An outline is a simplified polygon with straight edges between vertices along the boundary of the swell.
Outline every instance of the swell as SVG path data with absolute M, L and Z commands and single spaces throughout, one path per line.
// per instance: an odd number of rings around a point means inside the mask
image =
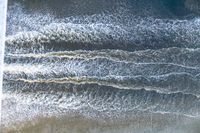
M 153 0 L 149 2 L 148 0 L 122 0 L 124 1 L 118 0 L 110 0 L 109 2 L 104 0 L 100 1 L 96 0 L 84 0 L 86 1 L 78 0 L 71 1 L 69 0 L 56 0 L 58 1 L 52 0 L 43 1 L 37 0 L 33 1 L 23 0 L 17 0 L 13 1 L 9 1 L 8 20 L 9 27 L 8 28 L 8 32 L 11 33 L 16 30 L 16 24 L 21 27 L 16 31 L 23 30 L 31 30 L 44 26 L 44 22 L 49 23 L 66 20 L 75 23 L 101 22 L 102 23 L 114 23 L 118 22 L 123 23 L 130 23 L 134 16 L 145 17 L 149 17 L 165 19 L 165 18 L 170 19 L 179 19 L 188 18 L 185 16 L 191 16 L 195 17 L 198 16 L 199 2 L 196 0 Z M 50 14 L 51 18 L 44 18 Z M 17 17 L 19 22 L 15 22 Z M 43 16 L 43 18 L 40 17 Z
M 140 89 L 144 88 L 148 90 L 155 90 L 163 93 L 180 92 L 190 94 L 199 95 L 200 91 L 198 89 L 200 86 L 199 78 L 200 72 L 198 59 L 199 49 L 191 49 L 169 48 L 168 49 L 139 51 L 133 52 L 129 52 L 117 50 L 87 51 L 75 51 L 55 52 L 43 54 L 6 54 L 5 61 L 4 80 L 7 81 L 11 80 L 18 81 L 24 80 L 25 81 L 52 82 L 52 81 L 59 82 L 64 82 L 71 83 L 69 82 L 82 83 L 94 83 L 126 89 Z
M 49 83 L 41 82 L 24 82 L 22 81 L 12 82 L 10 80 L 12 89 L 16 91 L 14 92 L 19 95 L 18 100 L 27 100 L 31 103 L 38 103 L 48 105 L 58 106 L 59 107 L 72 109 L 73 108 L 82 108 L 89 107 L 95 110 L 101 111 L 105 111 L 122 112 L 132 111 L 153 112 L 177 113 L 185 115 L 195 116 L 198 115 L 199 109 L 199 105 L 200 103 L 199 98 L 191 94 L 175 93 L 161 93 L 154 91 L 148 91 L 144 89 L 136 90 L 128 90 L 118 89 L 114 87 L 95 84 L 88 84 L 60 83 L 53 82 Z M 10 83 L 4 82 L 4 86 L 10 85 Z M 28 97 L 25 96 L 28 94 Z
M 84 76 L 88 77 L 93 76 L 97 77 L 114 76 L 135 76 L 139 75 L 146 76 L 157 76 L 170 73 L 188 73 L 194 76 L 199 74 L 200 73 L 200 69 L 195 67 L 187 67 L 175 64 L 161 63 L 131 63 L 115 61 L 110 60 L 103 58 L 97 58 L 95 59 L 84 60 L 82 59 L 71 59 L 64 61 L 63 59 L 60 63 L 59 61 L 55 62 L 48 62 L 44 64 L 30 63 L 32 64 L 17 64 L 5 65 L 5 73 L 7 72 L 12 74 L 15 75 L 26 75 L 26 79 L 27 78 L 33 79 L 39 77 L 44 77 L 46 80 L 50 77 L 68 76 Z
M 104 58 L 108 60 L 116 61 L 120 62 L 137 63 L 157 63 L 155 62 L 163 63 L 167 63 L 181 65 L 187 67 L 198 67 L 200 66 L 199 62 L 200 62 L 199 56 L 200 58 L 200 49 L 178 48 L 173 47 L 175 48 L 167 48 L 156 50 L 143 50 L 139 51 L 131 52 L 120 50 L 99 50 L 89 51 L 85 50 L 65 51 L 53 52 L 42 54 L 8 54 L 6 55 L 4 60 L 6 64 L 18 63 L 21 64 L 25 63 L 30 64 L 38 63 L 57 62 L 64 62 L 68 60 L 74 60 L 78 59 L 82 60 L 87 59 Z
M 119 25 L 95 23 L 91 24 L 82 24 L 62 23 L 58 23 L 52 24 L 43 28 L 38 31 L 24 32 L 8 37 L 6 43 L 6 53 L 40 53 L 56 51 L 71 50 L 76 50 L 80 49 L 87 50 L 115 49 L 119 49 L 128 51 L 132 51 L 148 49 L 157 49 L 173 47 L 186 48 L 199 48 L 200 39 L 199 26 L 199 19 L 189 20 L 170 20 L 148 19 L 142 19 L 130 27 L 123 26 Z
M 108 86 L 111 86 L 116 87 L 120 89 L 128 89 L 141 90 L 139 89 L 153 90 L 162 93 L 175 93 L 180 92 L 186 94 L 192 94 L 198 96 L 199 96 L 199 89 L 198 89 L 200 85 L 199 83 L 199 79 L 197 79 L 190 75 L 186 74 L 170 73 L 172 74 L 157 76 L 148 76 L 122 77 L 115 77 L 111 76 L 105 77 L 72 77 L 54 78 L 46 80 L 41 80 L 43 79 L 37 80 L 29 80 L 20 78 L 18 79 L 6 79 L 5 77 L 4 82 L 8 83 L 8 86 L 4 86 L 4 91 L 6 92 L 10 92 L 14 91 L 12 86 L 12 82 L 16 82 L 39 83 L 64 83 L 68 84 L 70 83 L 81 84 L 85 84 L 90 83 Z M 180 84 L 176 85 L 178 81 Z M 23 91 L 23 90 L 24 89 L 20 90 Z
M 20 70 L 16 71 L 17 67 L 15 65 L 15 71 L 13 71 L 13 69 L 9 71 L 8 68 L 4 73 L 4 82 L 8 82 L 13 81 L 18 82 L 22 81 L 33 82 L 44 82 L 49 83 L 53 82 L 64 83 L 75 83 L 80 84 L 89 83 L 93 83 L 121 88 L 122 89 L 134 89 L 136 90 L 146 88 L 144 89 L 150 90 L 154 90 L 159 92 L 166 93 L 179 92 L 187 94 L 191 94 L 199 96 L 200 92 L 199 89 L 200 85 L 200 81 L 199 74 L 195 75 L 189 74 L 191 73 L 181 72 L 177 72 L 177 71 L 161 75 L 162 74 L 156 75 L 150 75 L 146 74 L 140 75 L 135 74 L 123 75 L 116 75 L 112 74 L 104 75 L 88 75 L 88 72 L 80 74 L 81 73 L 75 72 L 70 73 L 70 70 L 66 71 L 63 71 L 55 72 L 59 70 L 50 70 L 48 67 L 46 71 L 45 70 L 35 71 L 30 71 L 30 66 L 27 67 L 29 68 L 20 68 L 23 70 L 19 71 Z M 9 87 L 4 87 L 4 91 L 10 90 Z M 100 72 L 98 73 L 104 73 L 104 71 Z M 90 72 L 91 74 L 91 70 L 89 70 Z

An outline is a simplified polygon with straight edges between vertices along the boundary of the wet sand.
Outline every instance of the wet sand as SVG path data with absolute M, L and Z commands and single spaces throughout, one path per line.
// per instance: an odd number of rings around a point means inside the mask
M 29 120 L 21 122 L 13 123 L 9 125 L 5 125 L 2 129 L 2 133 L 200 133 L 200 128 L 199 126 L 200 120 L 187 117 L 179 116 L 175 116 L 168 114 L 156 114 L 152 115 L 130 116 L 130 118 L 123 119 L 115 118 L 109 118 L 99 119 L 91 118 L 87 118 L 79 114 L 67 114 L 62 116 L 56 117 L 39 117 Z

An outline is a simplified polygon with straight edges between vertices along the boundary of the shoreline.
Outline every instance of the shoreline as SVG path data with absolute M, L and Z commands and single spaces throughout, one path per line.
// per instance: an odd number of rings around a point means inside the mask
M 138 116 L 133 116 L 129 118 L 131 119 L 109 118 L 107 119 L 89 118 L 79 114 L 72 113 L 58 116 L 44 117 L 39 116 L 31 120 L 24 121 L 17 124 L 11 124 L 3 127 L 2 133 L 36 133 L 34 132 L 41 133 L 94 133 L 98 133 L 100 132 L 105 133 L 109 132 L 110 133 L 122 133 L 134 131 L 138 133 L 151 133 L 155 132 L 162 133 L 166 133 L 168 130 L 172 133 L 176 133 L 181 131 L 181 133 L 188 133 L 189 130 L 192 133 L 197 133 L 200 129 L 198 126 L 200 122 L 200 119 L 179 116 L 176 118 L 175 116 L 168 114 L 158 114 Z

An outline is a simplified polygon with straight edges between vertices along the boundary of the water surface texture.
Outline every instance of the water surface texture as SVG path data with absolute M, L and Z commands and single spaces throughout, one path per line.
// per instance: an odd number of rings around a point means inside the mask
M 200 0 L 8 0 L 6 51 L 3 90 L 4 94 L 3 105 L 2 127 L 3 132 L 38 133 L 97 133 L 101 132 L 106 133 L 187 133 L 199 133 L 200 93 Z

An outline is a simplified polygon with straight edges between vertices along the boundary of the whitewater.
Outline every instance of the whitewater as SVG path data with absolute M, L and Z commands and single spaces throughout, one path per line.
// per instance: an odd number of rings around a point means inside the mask
M 3 132 L 18 132 L 22 133 L 33 132 L 61 133 L 66 132 L 101 132 L 110 133 L 114 132 L 161 133 L 166 133 L 170 132 L 179 133 L 199 133 L 200 93 L 200 3 L 198 0 L 128 0 L 72 0 L 50 0 L 44 1 L 36 0 L 32 1 L 28 0 L 9 0 L 8 4 L 6 40 L 5 47 L 3 92 L 4 96 L 2 110 L 2 125 Z M 86 125 L 82 126 L 84 122 Z

